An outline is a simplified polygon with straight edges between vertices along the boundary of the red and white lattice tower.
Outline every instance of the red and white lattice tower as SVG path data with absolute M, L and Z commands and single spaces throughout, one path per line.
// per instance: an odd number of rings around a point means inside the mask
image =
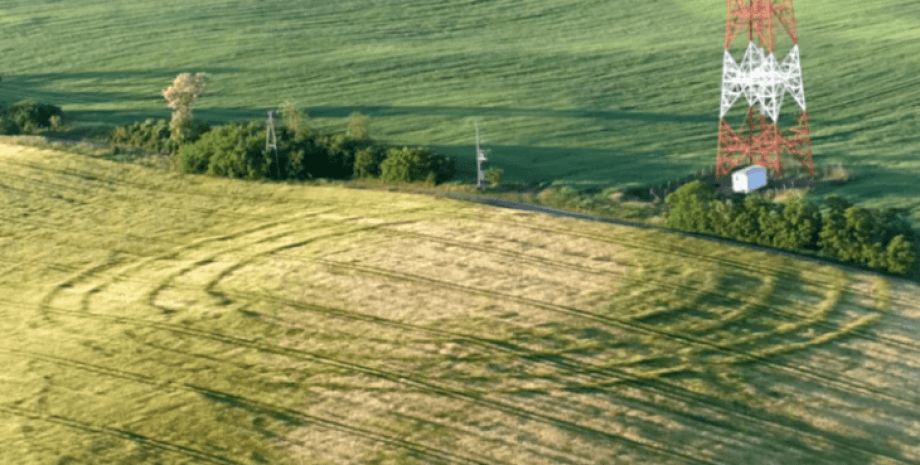
M 728 0 L 725 46 L 724 54 L 716 176 L 720 178 L 730 173 L 743 160 L 773 170 L 775 176 L 781 175 L 780 154 L 787 151 L 793 155 L 814 175 L 803 83 L 792 0 Z M 798 125 L 782 132 L 778 126 L 780 109 L 784 95 L 788 92 L 801 109 Z M 723 118 L 742 93 L 750 106 L 746 118 L 747 126 L 735 133 Z M 774 56 L 776 32 L 781 26 L 791 37 L 793 45 L 783 62 L 779 63 Z M 740 64 L 736 63 L 728 50 L 736 37 L 746 31 L 750 42 Z M 764 114 L 768 116 L 772 123 L 767 124 Z

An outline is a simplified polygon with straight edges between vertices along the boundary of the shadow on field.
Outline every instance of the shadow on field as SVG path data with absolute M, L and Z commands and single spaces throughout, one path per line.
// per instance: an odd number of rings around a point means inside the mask
M 713 114 L 690 114 L 654 113 L 627 111 L 609 111 L 572 109 L 558 110 L 543 108 L 476 107 L 422 106 L 319 106 L 303 108 L 313 117 L 348 117 L 353 111 L 358 111 L 369 117 L 400 116 L 408 115 L 415 116 L 425 115 L 436 116 L 465 117 L 532 117 L 555 118 L 583 118 L 603 120 L 627 120 L 653 122 L 674 122 L 713 123 Z
M 120 125 L 147 118 L 169 118 L 171 114 L 160 91 L 169 87 L 177 75 L 189 71 L 174 69 L 160 69 L 158 70 L 138 70 L 134 71 L 25 74 L 3 75 L 2 83 L 4 91 L 0 101 L 0 105 L 8 105 L 20 100 L 31 99 L 41 103 L 48 103 L 61 107 L 74 104 L 99 104 L 129 102 L 155 101 L 163 104 L 163 111 L 126 111 L 122 110 L 101 112 L 108 117 L 101 120 L 94 120 L 88 115 L 80 115 L 81 112 L 68 112 L 65 108 L 65 118 L 75 121 Z M 133 92 L 118 92 L 118 83 L 112 83 L 113 92 L 85 92 L 70 90 L 49 90 L 49 82 L 59 83 L 74 80 L 87 80 L 103 82 L 120 79 L 136 81 L 141 79 L 150 81 L 154 86 L 149 95 L 140 96 Z M 209 69 L 194 71 L 207 73 L 213 76 L 223 74 L 241 72 L 239 68 L 207 68 Z

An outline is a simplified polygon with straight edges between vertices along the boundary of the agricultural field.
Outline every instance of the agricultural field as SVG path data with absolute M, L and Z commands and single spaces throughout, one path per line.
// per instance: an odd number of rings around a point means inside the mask
M 194 117 L 215 123 L 265 118 L 266 111 L 288 101 L 309 112 L 316 127 L 340 129 L 353 110 L 369 116 L 371 136 L 395 144 L 432 146 L 437 152 L 457 156 L 464 180 L 475 179 L 473 119 L 478 118 L 491 165 L 503 169 L 506 181 L 549 181 L 578 187 L 647 185 L 668 181 L 712 166 L 715 162 L 726 12 L 725 0 L 533 0 L 529 1 L 361 0 L 283 2 L 278 0 L 208 0 L 203 2 L 136 0 L 129 2 L 7 0 L 0 8 L 2 102 L 31 98 L 58 105 L 81 126 L 107 127 L 171 115 L 161 94 L 179 73 L 206 72 L 212 77 L 208 96 L 196 103 Z M 914 226 L 920 228 L 917 148 L 920 144 L 920 82 L 916 27 L 920 4 L 913 0 L 892 0 L 881 3 L 858 0 L 795 1 L 795 11 L 815 164 L 819 169 L 840 164 L 852 170 L 858 181 L 812 194 L 818 197 L 837 193 L 861 207 L 911 207 Z M 799 109 L 787 94 L 780 123 L 788 126 Z M 726 118 L 738 125 L 747 108 L 742 97 Z M 792 45 L 788 36 L 779 31 L 776 54 L 783 59 Z M 741 37 L 731 47 L 736 60 L 740 60 L 747 42 Z
M 272 464 L 291 465 L 810 464 L 920 464 L 920 285 L 676 233 L 500 209 L 436 196 L 344 188 L 329 182 L 269 183 L 195 176 L 13 143 L 3 137 L 0 147 L 0 464 Z M 0 5 L 0 105 L 28 99 L 60 106 L 76 129 L 48 137 L 81 137 L 131 122 L 171 116 L 161 93 L 179 73 L 209 73 L 211 94 L 194 105 L 194 118 L 215 124 L 258 119 L 287 101 L 306 111 L 312 128 L 340 130 L 353 110 L 369 116 L 370 137 L 396 145 L 424 145 L 457 158 L 462 181 L 475 179 L 473 121 L 478 119 L 491 166 L 503 169 L 505 181 L 561 186 L 622 188 L 665 182 L 714 165 L 725 21 L 725 0 L 338 1 L 138 0 L 119 2 L 9 0 Z M 796 2 L 795 7 L 815 167 L 846 166 L 855 180 L 809 193 L 813 198 L 835 193 L 864 208 L 908 207 L 914 227 L 920 229 L 917 149 L 920 145 L 920 108 L 915 0 Z M 787 95 L 781 124 L 789 125 L 797 109 Z M 726 118 L 738 122 L 747 109 L 741 98 Z M 791 41 L 780 33 L 776 56 L 784 58 Z M 633 205 L 642 216 L 661 212 L 661 206 Z M 740 38 L 731 49 L 739 61 L 747 42 Z
M 213 464 L 707 464 L 778 463 L 920 464 L 919 337 L 918 287 L 670 233 L 488 207 L 449 199 L 322 186 L 254 182 L 161 172 L 138 166 L 25 147 L 0 146 L 0 218 L 0 463 Z

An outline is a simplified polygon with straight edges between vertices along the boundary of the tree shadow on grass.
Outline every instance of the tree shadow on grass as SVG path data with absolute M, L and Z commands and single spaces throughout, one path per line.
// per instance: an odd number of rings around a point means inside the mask
M 156 69 L 152 70 L 136 70 L 105 72 L 74 72 L 2 75 L 3 94 L 0 98 L 0 104 L 5 106 L 21 100 L 31 99 L 41 103 L 48 103 L 61 107 L 74 104 L 97 104 L 129 102 L 158 101 L 163 103 L 165 113 L 168 114 L 168 110 L 165 106 L 165 99 L 159 94 L 159 90 L 168 88 L 179 74 L 189 72 L 202 72 L 212 75 L 235 73 L 243 71 L 238 68 L 209 68 L 197 71 Z M 94 80 L 103 81 L 128 80 L 150 80 L 160 83 L 155 92 L 143 96 L 136 93 L 122 92 L 85 92 L 69 90 L 56 90 L 49 87 L 49 83 L 54 83 L 71 80 Z M 117 84 L 113 83 L 112 87 L 118 89 Z

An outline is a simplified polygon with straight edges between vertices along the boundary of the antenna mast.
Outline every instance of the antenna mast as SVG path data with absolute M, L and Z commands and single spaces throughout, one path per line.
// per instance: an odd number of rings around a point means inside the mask
M 476 122 L 476 144 L 477 166 L 477 187 L 482 187 L 482 184 L 485 180 L 484 174 L 482 170 L 482 162 L 488 161 L 485 155 L 485 151 L 481 150 L 479 144 L 479 138 L 478 119 Z
M 279 169 L 277 166 L 278 161 L 277 152 L 277 142 L 276 135 L 274 130 L 273 117 L 273 111 L 267 111 L 268 118 L 267 125 L 266 152 L 270 149 L 274 149 L 274 157 L 276 165 L 276 173 L 278 173 Z

